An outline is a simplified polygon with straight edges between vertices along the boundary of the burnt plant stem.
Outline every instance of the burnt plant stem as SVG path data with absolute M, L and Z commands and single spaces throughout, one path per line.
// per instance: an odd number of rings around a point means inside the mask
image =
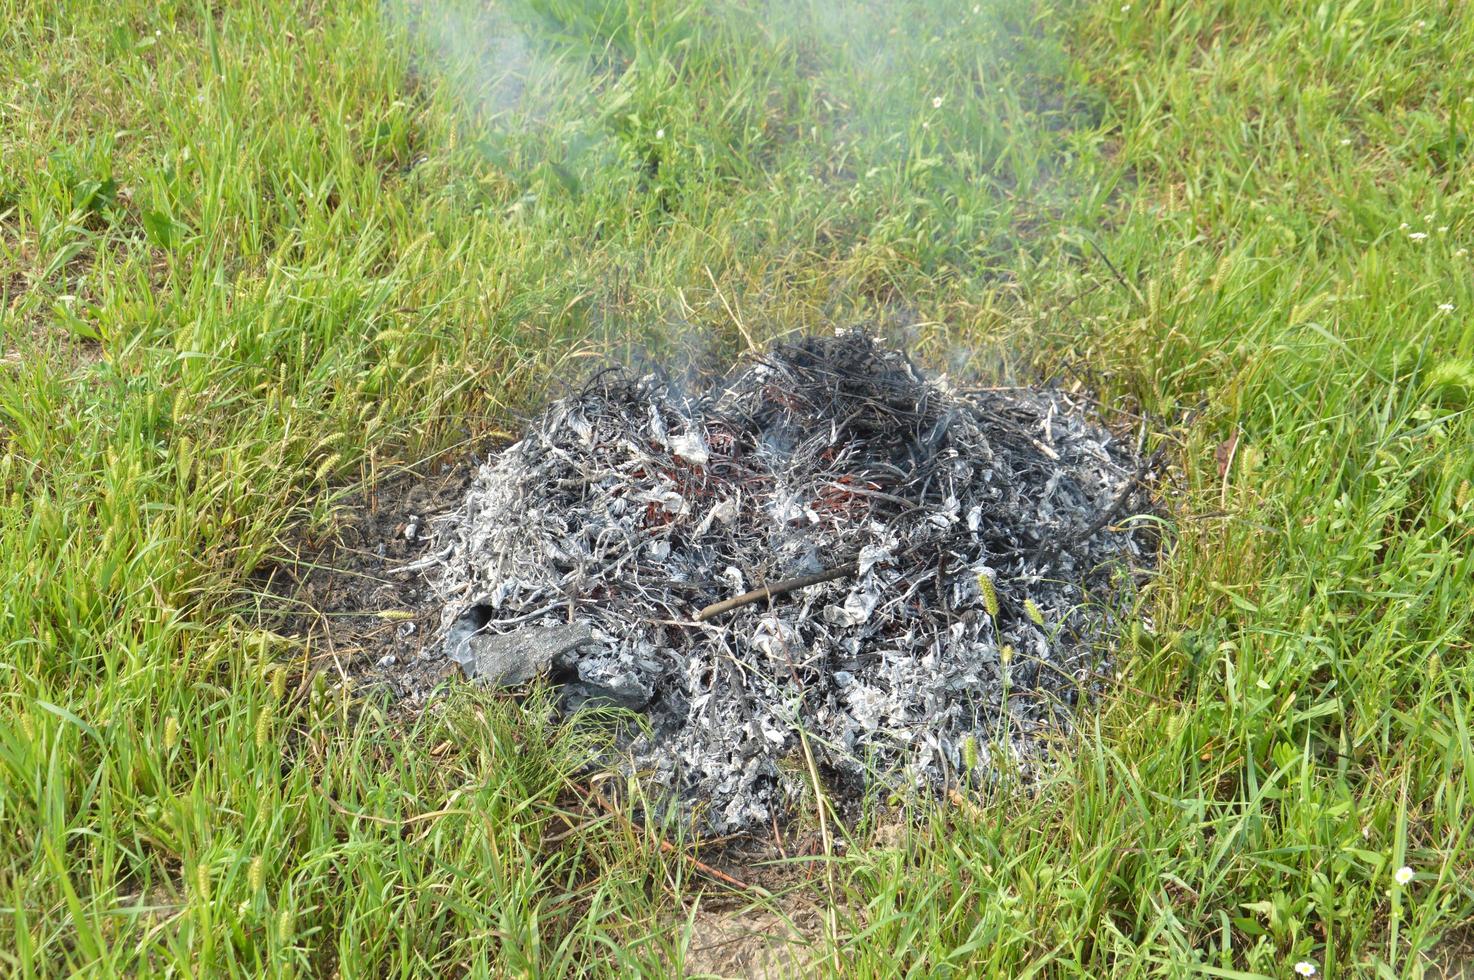
M 694 618 L 698 623 L 743 606 L 775 597 L 810 586 L 848 577 L 858 572 L 859 559 L 854 559 L 834 568 L 769 584 L 732 598 L 708 605 L 699 611 Z M 908 557 L 930 546 L 942 547 L 953 541 L 965 537 L 966 529 L 958 529 L 944 535 L 913 544 L 896 554 L 897 559 Z
M 766 585 L 732 598 L 708 605 L 699 611 L 694 618 L 697 622 L 702 622 L 721 614 L 746 605 L 775 597 L 810 586 L 835 580 L 855 574 L 858 569 L 858 562 L 852 561 L 835 568 Z
M 1154 453 L 1142 461 L 1114 499 L 1090 524 L 1072 534 L 1062 543 L 1044 553 L 1043 564 L 1047 566 L 1062 553 L 1073 551 L 1083 545 L 1114 521 L 1124 512 L 1131 497 L 1142 485 L 1147 475 L 1158 459 Z

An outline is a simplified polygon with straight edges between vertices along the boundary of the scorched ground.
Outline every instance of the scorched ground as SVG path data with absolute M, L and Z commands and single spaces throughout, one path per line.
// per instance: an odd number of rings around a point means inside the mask
M 874 789 L 932 792 L 987 783 L 1003 759 L 1026 772 L 1044 762 L 1103 667 L 1102 626 L 1122 603 L 1129 570 L 1148 565 L 1151 540 L 1128 520 L 1149 506 L 1138 455 L 1061 391 L 957 388 L 926 376 L 907 357 L 855 332 L 778 346 L 695 390 L 662 377 L 607 370 L 546 410 L 515 443 L 481 467 L 461 508 L 437 522 L 433 578 L 441 602 L 445 651 L 471 676 L 505 685 L 542 675 L 557 687 L 565 711 L 610 704 L 633 713 L 608 764 L 640 775 L 651 796 L 701 828 L 719 833 L 761 827 L 785 818 L 811 781 L 807 767 L 794 764 L 802 732 L 828 790 L 853 801 Z M 851 565 L 838 578 L 697 621 L 699 609 L 766 584 Z

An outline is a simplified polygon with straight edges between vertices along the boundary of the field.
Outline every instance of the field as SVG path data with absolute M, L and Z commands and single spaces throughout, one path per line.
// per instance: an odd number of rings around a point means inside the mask
M 808 973 L 850 976 L 1294 976 L 1456 976 L 1474 957 L 1474 490 L 1474 7 L 1462 3 L 1072 2 L 891 0 L 534 0 L 490 7 L 454 0 L 266 0 L 255 3 L 0 0 L 0 880 L 0 969 L 20 975 L 668 975 L 701 966 L 713 924 L 797 922 Z M 1041 790 L 935 807 L 909 823 L 841 828 L 828 856 L 788 871 L 792 892 L 770 899 L 726 892 L 652 832 L 575 806 L 566 787 L 586 747 L 544 710 L 473 693 L 407 727 L 332 690 L 319 653 L 259 628 L 257 572 L 305 539 L 329 539 L 348 493 L 493 443 L 602 357 L 710 367 L 779 334 L 859 325 L 906 342 L 924 364 L 960 375 L 1084 385 L 1172 460 L 1161 574 L 1139 594 L 1140 622 L 1115 639 L 1120 668 L 1066 762 Z

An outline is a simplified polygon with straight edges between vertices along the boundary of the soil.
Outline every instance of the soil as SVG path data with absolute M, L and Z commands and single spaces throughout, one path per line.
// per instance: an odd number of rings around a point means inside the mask
M 812 909 L 787 917 L 769 911 L 748 909 L 717 911 L 703 909 L 697 912 L 692 922 L 690 943 L 686 950 L 684 975 L 688 977 L 739 977 L 751 980 L 776 980 L 814 975 L 813 948 L 820 934 L 820 914 Z
M 257 574 L 259 590 L 278 599 L 278 610 L 264 617 L 261 624 L 287 637 L 311 641 L 316 668 L 328 670 L 361 695 L 385 694 L 391 714 L 402 718 L 415 716 L 433 699 L 443 695 L 460 675 L 458 666 L 444 658 L 434 636 L 441 610 L 423 574 L 403 568 L 425 556 L 432 544 L 429 520 L 461 505 L 479 460 L 469 458 L 431 474 L 404 472 L 342 499 L 327 530 L 290 542 L 288 554 Z

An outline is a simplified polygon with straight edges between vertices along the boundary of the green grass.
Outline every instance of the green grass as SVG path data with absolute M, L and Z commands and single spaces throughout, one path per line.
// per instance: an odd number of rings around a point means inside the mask
M 601 354 L 711 364 L 782 332 L 862 323 L 895 333 L 939 369 L 1080 378 L 1112 406 L 1142 412 L 1173 463 L 1171 551 L 1140 601 L 1151 624 L 1115 638 L 1122 675 L 1045 791 L 928 812 L 901 838 L 859 831 L 805 892 L 830 908 L 813 967 L 849 976 L 1286 976 L 1300 959 L 1333 976 L 1432 976 L 1469 946 L 1474 915 L 1474 651 L 1469 585 L 1474 579 L 1474 221 L 1474 7 L 1351 0 L 1342 4 L 957 2 L 532 0 L 489 12 L 475 5 L 344 0 L 87 4 L 0 0 L 0 911 L 0 964 L 17 974 L 670 974 L 684 958 L 698 880 L 650 836 L 585 813 L 568 833 L 565 782 L 588 748 L 547 714 L 469 695 L 407 733 L 302 673 L 309 651 L 249 627 L 250 575 L 303 530 L 331 533 L 334 492 L 494 436 Z

